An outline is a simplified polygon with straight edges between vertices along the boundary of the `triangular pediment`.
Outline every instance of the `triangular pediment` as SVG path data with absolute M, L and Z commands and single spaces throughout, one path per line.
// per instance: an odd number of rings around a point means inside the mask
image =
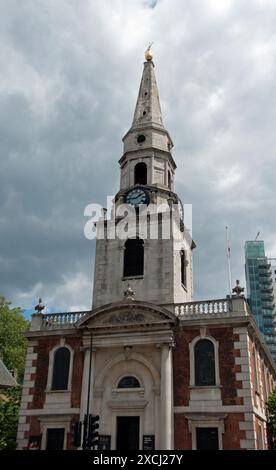
M 93 310 L 83 317 L 76 326 L 80 328 L 88 327 L 97 328 L 105 328 L 126 326 L 151 325 L 172 324 L 176 322 L 176 317 L 169 311 L 161 306 L 158 306 L 150 303 L 133 301 L 134 302 L 118 302 L 106 305 Z

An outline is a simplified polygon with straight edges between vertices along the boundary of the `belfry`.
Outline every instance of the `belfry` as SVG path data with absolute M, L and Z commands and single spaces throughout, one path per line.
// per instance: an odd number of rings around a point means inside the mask
M 93 303 L 91 310 L 78 312 L 44 313 L 39 307 L 33 315 L 30 329 L 27 333 L 28 346 L 18 433 L 18 449 L 29 449 L 35 441 L 42 450 L 83 448 L 73 438 L 75 423 L 82 423 L 89 414 L 99 416 L 99 434 L 96 445 L 97 449 L 139 450 L 268 449 L 265 406 L 268 396 L 275 384 L 276 373 L 271 356 L 258 332 L 248 305 L 240 291 L 224 299 L 193 300 L 193 282 L 192 255 L 195 244 L 185 224 L 185 214 L 174 184 L 176 164 L 172 155 L 173 142 L 163 122 L 152 52 L 148 47 L 132 124 L 123 138 L 123 154 L 119 161 L 120 173 L 120 187 L 115 197 L 110 221 L 103 216 L 97 224 L 97 230 L 104 234 L 96 239 Z M 133 210 L 128 225 L 133 222 L 136 231 L 125 236 L 108 237 L 108 223 L 117 228 L 123 223 L 120 207 L 125 204 Z M 151 216 L 146 212 L 149 207 L 158 209 L 153 217 L 156 237 L 137 230 L 137 224 L 143 216 L 142 207 L 145 212 L 144 219 L 147 223 Z M 164 219 L 175 229 L 166 237 L 163 232 Z M 174 224 L 173 213 L 179 215 L 179 224 Z

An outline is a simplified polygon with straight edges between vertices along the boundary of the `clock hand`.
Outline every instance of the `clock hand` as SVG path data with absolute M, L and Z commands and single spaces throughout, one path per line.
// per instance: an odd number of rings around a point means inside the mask
M 141 196 L 139 195 L 134 198 L 131 200 L 136 200 Z

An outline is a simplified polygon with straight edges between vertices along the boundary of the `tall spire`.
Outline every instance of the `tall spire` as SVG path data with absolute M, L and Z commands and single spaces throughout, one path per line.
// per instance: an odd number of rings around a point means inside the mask
M 157 85 L 154 71 L 153 54 L 149 46 L 145 53 L 145 59 L 142 77 L 135 109 L 132 125 L 122 139 L 124 144 L 124 155 L 120 161 L 124 161 L 124 157 L 128 152 L 139 151 L 146 149 L 157 149 L 170 154 L 168 158 L 172 160 L 174 168 L 176 167 L 171 155 L 171 150 L 173 146 L 172 140 L 168 132 L 163 125 L 162 115 Z
M 153 55 L 149 45 L 145 53 L 146 62 L 145 62 L 138 96 L 133 120 L 132 127 L 139 127 L 141 126 L 146 127 L 154 125 L 158 127 L 164 128 L 162 120 L 162 115 L 157 85 L 154 70 Z

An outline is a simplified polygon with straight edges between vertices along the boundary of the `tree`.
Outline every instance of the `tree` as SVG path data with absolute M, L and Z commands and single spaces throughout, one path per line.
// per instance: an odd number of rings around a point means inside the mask
M 267 411 L 268 421 L 267 426 L 270 443 L 270 446 L 272 450 L 276 450 L 276 388 L 275 388 L 269 398 L 267 406 Z
M 16 436 L 21 396 L 26 354 L 27 342 L 24 333 L 27 330 L 29 323 L 24 317 L 20 308 L 11 308 L 10 303 L 4 297 L 0 296 L 0 356 L 6 366 L 9 370 L 17 369 L 17 378 L 18 386 L 9 389 L 1 392 L 2 396 L 0 400 L 0 449 L 7 449 L 11 450 L 16 448 Z
M 18 374 L 17 382 L 22 383 L 23 379 L 25 363 L 25 359 L 27 343 L 24 333 L 27 330 L 29 323 L 24 317 L 20 308 L 10 308 L 10 304 L 4 297 L 0 296 L 0 356 L 8 369 L 11 370 L 16 369 Z
M 16 387 L 12 387 L 5 391 L 2 398 L 0 402 L 0 450 L 16 450 L 16 440 L 18 421 L 18 416 L 19 412 L 22 389 L 21 385 Z

